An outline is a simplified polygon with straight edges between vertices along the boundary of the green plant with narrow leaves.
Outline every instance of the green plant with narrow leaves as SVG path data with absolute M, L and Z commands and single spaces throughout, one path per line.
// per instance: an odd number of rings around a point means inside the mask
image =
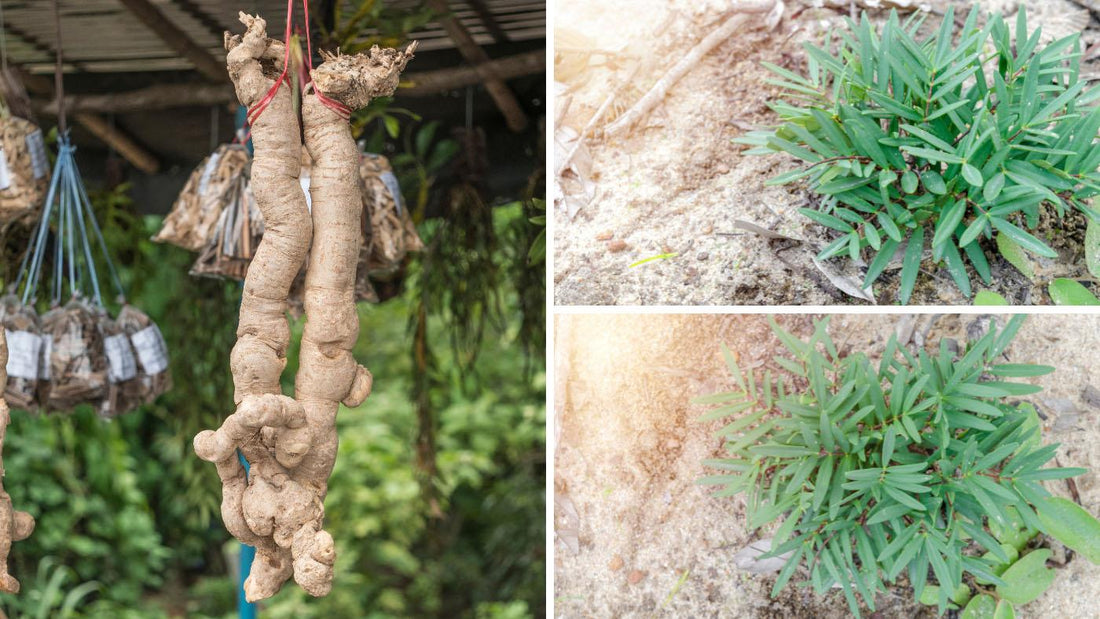
M 778 595 L 802 564 L 808 569 L 813 590 L 821 595 L 838 583 L 854 615 L 861 614 L 857 596 L 873 611 L 875 594 L 906 574 L 916 599 L 936 604 L 941 612 L 981 596 L 1014 604 L 1032 600 L 1051 582 L 1041 570 L 1049 549 L 1024 552 L 1026 542 L 1042 531 L 1100 564 L 1100 522 L 1074 504 L 1052 497 L 1041 483 L 1086 473 L 1081 468 L 1042 468 L 1054 455 L 1059 445 L 1042 445 L 1036 409 L 1014 399 L 1041 391 L 1039 386 L 1003 379 L 1040 376 L 1055 371 L 1053 367 L 1003 362 L 1003 354 L 1020 327 L 1024 316 L 1015 316 L 1001 332 L 994 329 L 956 354 L 943 340 L 936 353 L 911 353 L 891 337 L 877 363 L 863 352 L 841 355 L 828 334 L 828 320 L 818 321 L 808 342 L 795 337 L 771 321 L 773 331 L 787 351 L 763 369 L 741 371 L 731 351 L 722 348 L 737 388 L 696 399 L 697 404 L 718 405 L 702 417 L 705 422 L 733 417 L 719 432 L 729 456 L 704 462 L 720 472 L 699 482 L 723 487 L 716 496 L 746 494 L 748 527 L 754 530 L 778 521 L 768 557 L 786 557 L 771 594 Z
M 1100 192 L 1100 148 L 1095 148 L 1100 121 L 1100 89 L 1089 88 L 1080 75 L 1081 48 L 1077 34 L 1041 47 L 1039 30 L 1029 31 L 1024 10 L 1019 11 L 1013 39 L 1004 18 L 992 15 L 981 27 L 976 7 L 958 32 L 951 7 L 938 30 L 924 39 L 917 36 L 923 14 L 901 23 L 895 13 L 877 30 L 865 15 L 858 24 L 849 21 L 849 29 L 828 37 L 823 48 L 807 44 L 808 70 L 805 76 L 769 64 L 787 98 L 770 104 L 782 123 L 771 130 L 752 132 L 736 141 L 753 146 L 749 154 L 789 153 L 806 164 L 768 182 L 782 185 L 807 178 L 811 191 L 823 197 L 819 208 L 800 211 L 838 236 L 818 256 L 822 260 L 843 255 L 870 260 L 864 285 L 874 283 L 903 246 L 899 301 L 908 304 L 927 245 L 936 264 L 944 264 L 959 289 L 969 298 L 972 288 L 967 263 L 987 285 L 993 276 L 981 241 L 999 235 L 998 248 L 1014 257 L 1024 251 L 1054 259 L 1058 254 L 1029 231 L 1038 228 L 1042 209 L 1052 209 L 1060 219 L 1076 209 L 1095 221 L 1098 216 L 1085 202 Z

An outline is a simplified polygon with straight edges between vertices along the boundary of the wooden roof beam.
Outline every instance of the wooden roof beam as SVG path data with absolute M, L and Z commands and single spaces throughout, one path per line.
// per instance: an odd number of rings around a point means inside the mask
M 160 84 L 123 92 L 69 95 L 65 96 L 65 110 L 75 113 L 121 113 L 169 109 L 183 107 L 235 104 L 237 100 L 233 88 L 226 85 L 185 83 L 181 84 Z M 423 97 L 480 83 L 480 75 L 474 67 L 461 66 L 452 68 L 409 73 L 403 76 L 403 82 L 410 84 L 397 90 L 397 97 Z M 535 50 L 489 61 L 489 65 L 495 73 L 504 79 L 510 79 L 545 73 L 545 50 Z M 56 115 L 58 108 L 57 100 L 35 99 L 32 103 L 35 109 L 42 113 Z
M 505 82 L 503 77 L 491 66 L 489 56 L 476 42 L 468 31 L 454 15 L 448 4 L 448 0 L 428 0 L 427 4 L 438 16 L 435 20 L 447 33 L 462 55 L 475 69 L 498 108 L 504 116 L 508 127 L 515 132 L 523 131 L 528 126 L 528 118 L 515 95 Z
M 153 174 L 161 168 L 157 157 L 147 151 L 124 132 L 114 127 L 103 118 L 89 113 L 74 114 L 73 119 L 101 141 L 112 148 L 137 169 L 147 174 Z M 53 80 L 41 75 L 35 75 L 17 67 L 21 80 L 29 93 L 47 97 L 55 97 Z M 10 20 L 5 20 L 4 27 L 7 32 L 19 38 L 32 47 L 45 53 L 52 55 L 56 53 L 54 49 L 39 39 L 11 24 Z M 70 62 L 71 66 L 80 69 L 80 63 Z
M 496 44 L 497 43 L 508 42 L 509 38 L 508 34 L 500 25 L 489 8 L 485 0 L 467 0 L 467 2 L 474 10 Z
M 147 174 L 155 173 L 161 168 L 158 159 L 146 150 L 125 133 L 113 126 L 101 116 L 85 112 L 73 113 L 73 119 L 100 140 L 112 148 L 136 168 Z M 20 69 L 19 74 L 27 90 L 32 93 L 49 97 L 54 97 L 54 88 L 52 80 L 44 76 L 31 74 Z
M 171 49 L 190 61 L 201 74 L 215 82 L 230 82 L 225 64 L 191 39 L 189 35 L 181 29 L 148 0 L 119 0 L 134 16 L 155 34 Z

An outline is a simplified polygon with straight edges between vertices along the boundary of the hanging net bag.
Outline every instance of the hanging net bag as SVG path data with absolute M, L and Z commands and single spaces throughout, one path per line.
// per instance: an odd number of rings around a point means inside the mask
M 42 215 L 36 226 L 17 284 L 23 283 L 22 295 L 12 309 L 27 322 L 40 293 L 48 293 L 50 310 L 38 320 L 40 359 L 34 402 L 21 401 L 20 405 L 28 408 L 33 404 L 52 412 L 69 411 L 82 404 L 92 405 L 102 417 L 114 417 L 154 398 L 171 384 L 167 376 L 167 355 L 162 336 L 145 315 L 129 307 L 74 158 L 75 149 L 66 131 L 59 138 L 59 151 Z M 112 319 L 104 303 L 94 254 L 99 252 L 123 308 L 118 320 Z

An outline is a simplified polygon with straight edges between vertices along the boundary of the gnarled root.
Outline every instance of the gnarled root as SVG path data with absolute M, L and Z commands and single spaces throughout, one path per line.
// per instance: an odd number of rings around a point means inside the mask
M 358 183 L 359 155 L 347 121 L 310 92 L 303 97 L 305 144 L 314 160 L 311 179 L 312 214 L 308 211 L 298 181 L 301 142 L 288 88 L 280 88 L 251 127 L 256 156 L 252 166 L 252 187 L 264 218 L 265 234 L 246 275 L 237 340 L 231 358 L 237 408 L 218 429 L 197 434 L 193 444 L 198 457 L 215 463 L 223 485 L 222 516 L 228 530 L 240 541 L 257 547 L 257 556 L 244 590 L 250 601 L 271 597 L 291 575 L 310 595 L 321 596 L 331 591 L 335 558 L 333 538 L 323 528 L 325 495 L 337 452 L 336 416 L 340 403 L 357 407 L 370 393 L 373 376 L 350 355 L 360 331 L 354 289 L 359 251 L 362 201 Z M 368 55 L 332 56 L 313 73 L 319 92 L 356 110 L 374 97 L 391 94 L 416 44 L 404 51 L 372 49 Z M 241 103 L 251 107 L 264 98 L 282 67 L 276 61 L 285 50 L 281 42 L 267 38 L 265 20 L 241 14 L 246 33 L 226 37 L 227 65 Z M 280 383 L 290 331 L 285 317 L 287 293 L 311 246 L 304 296 L 306 316 L 294 399 L 281 394 Z M 251 466 L 247 475 L 238 458 L 238 450 Z
M 33 531 L 35 522 L 30 513 L 14 510 L 11 499 L 0 483 L 0 591 L 11 593 L 19 593 L 21 583 L 8 573 L 8 556 L 12 543 L 26 539 Z M 8 355 L 4 329 L 0 327 L 0 453 L 2 449 L 7 427 L 10 421 L 10 412 L 3 398 L 3 386 L 7 381 L 6 367 Z M 0 460 L 0 478 L 4 473 L 2 462 Z

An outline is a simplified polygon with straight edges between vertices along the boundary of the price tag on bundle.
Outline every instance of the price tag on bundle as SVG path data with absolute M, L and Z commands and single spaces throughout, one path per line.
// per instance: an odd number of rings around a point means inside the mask
M 6 190 L 11 186 L 12 178 L 7 159 L 6 153 L 3 148 L 0 148 L 0 190 Z
M 35 179 L 40 179 L 46 176 L 49 171 L 49 162 L 41 130 L 38 129 L 26 136 L 26 142 L 28 150 L 30 154 L 33 171 Z
M 209 183 L 209 181 L 220 159 L 221 153 L 215 150 L 208 158 L 203 170 L 198 187 L 197 194 L 200 197 L 205 195 L 205 191 Z
M 13 331 L 5 329 L 8 348 L 8 357 L 6 368 L 8 376 L 28 380 L 37 380 L 39 376 L 41 345 L 41 340 L 36 334 L 25 331 Z
M 309 172 L 305 170 L 302 170 L 299 177 L 299 181 L 303 191 L 308 209 L 312 212 L 312 206 L 310 190 L 310 184 L 311 184 Z
M 104 348 L 108 363 L 108 379 L 114 383 L 124 382 L 136 377 L 136 362 L 130 342 L 126 334 L 119 334 L 104 338 Z
M 39 336 L 41 350 L 38 374 L 39 379 L 46 381 L 51 380 L 51 358 L 53 350 L 53 340 L 52 336 L 48 334 Z
M 168 358 L 166 346 L 160 331 L 156 325 L 151 325 L 129 336 L 137 353 L 140 363 L 146 374 L 153 375 L 165 371 L 168 367 Z
M 385 171 L 379 177 L 391 195 L 395 203 L 397 213 L 400 215 L 403 209 L 403 196 L 401 192 L 398 180 L 393 171 Z

